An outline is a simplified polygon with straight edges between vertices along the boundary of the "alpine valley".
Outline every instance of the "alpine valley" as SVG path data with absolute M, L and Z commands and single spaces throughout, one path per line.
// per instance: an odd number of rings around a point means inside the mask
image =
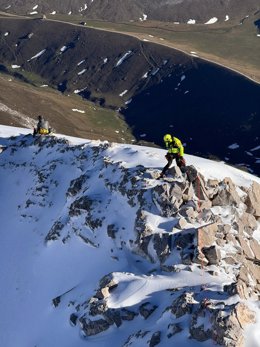
M 202 347 L 260 347 L 260 65 L 260 0 L 51 0 L 0 0 L 0 309 L 0 347 L 136 347 L 173 346 Z M 180 138 L 185 148 L 186 174 L 174 164 L 163 178 L 159 176 L 166 162 L 163 137 L 166 133 Z M 48 135 L 32 135 L 39 114 L 48 120 L 53 132 Z

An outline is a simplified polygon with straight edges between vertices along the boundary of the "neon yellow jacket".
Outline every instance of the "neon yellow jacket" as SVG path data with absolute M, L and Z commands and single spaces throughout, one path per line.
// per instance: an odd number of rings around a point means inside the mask
M 169 143 L 166 143 L 166 148 L 168 148 L 168 153 L 173 154 L 178 154 L 182 157 L 184 154 L 184 148 L 181 142 L 178 138 L 174 137 L 172 137 L 173 139 L 173 141 Z

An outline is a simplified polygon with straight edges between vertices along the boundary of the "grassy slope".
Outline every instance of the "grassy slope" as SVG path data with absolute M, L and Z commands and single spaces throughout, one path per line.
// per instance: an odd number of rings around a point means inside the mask
M 166 23 L 150 21 L 140 23 L 136 22 L 132 23 L 115 23 L 100 21 L 86 20 L 87 26 L 94 28 L 124 33 L 133 36 L 175 48 L 182 50 L 188 54 L 192 51 L 196 51 L 199 56 L 203 58 L 228 67 L 237 71 L 260 83 L 260 48 L 259 50 L 260 39 L 257 35 L 257 27 L 252 23 L 259 18 L 255 16 L 245 20 L 242 25 L 235 23 L 229 21 L 223 24 L 203 25 L 179 25 L 171 23 Z M 66 21 L 76 24 L 85 20 L 81 17 L 61 16 L 51 16 L 51 19 Z
M 0 87 L 1 91 L 0 98 L 0 102 L 8 107 L 32 118 L 36 119 L 38 114 L 42 114 L 49 120 L 51 125 L 57 132 L 79 137 L 93 139 L 106 139 L 110 141 L 121 142 L 125 142 L 129 143 L 133 138 L 126 124 L 115 111 L 104 109 L 82 99 L 78 96 L 74 95 L 65 96 L 58 92 L 50 88 L 46 88 L 36 87 L 31 85 L 14 79 L 14 78 L 4 74 L 0 74 Z M 4 111 L 0 111 L 0 123 L 7 125 L 22 126 L 21 122 L 11 115 Z M 73 109 L 85 110 L 85 114 L 71 111 Z

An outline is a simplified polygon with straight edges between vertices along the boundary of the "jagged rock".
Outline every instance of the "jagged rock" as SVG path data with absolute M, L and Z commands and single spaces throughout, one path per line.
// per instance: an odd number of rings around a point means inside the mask
M 135 241 L 135 250 L 134 248 L 135 253 L 139 254 L 148 258 L 150 260 L 149 261 L 153 262 L 154 260 L 150 255 L 148 249 L 148 247 L 150 243 L 153 238 L 153 230 L 146 224 L 146 220 L 147 218 L 144 212 L 140 209 L 136 213 L 135 229 L 137 232 L 137 237 Z
M 121 326 L 122 322 L 121 315 L 119 310 L 111 309 L 107 309 L 103 314 L 103 315 L 107 321 L 110 325 L 114 324 L 118 327 Z
M 52 241 L 50 240 L 54 241 L 58 239 L 59 239 L 60 235 L 60 231 L 63 229 L 64 225 L 62 222 L 58 221 L 56 221 L 53 225 L 51 229 L 45 238 L 45 242 Z
M 185 189 L 184 189 L 182 198 L 184 202 L 187 202 L 192 200 L 195 194 L 194 189 L 192 184 L 191 184 Z
M 237 262 L 233 257 L 229 256 L 222 259 L 228 264 L 231 265 L 237 264 Z
M 249 240 L 249 245 L 254 254 L 254 258 L 258 259 L 259 261 L 260 257 L 260 245 L 258 241 L 255 239 L 253 238 Z
M 254 253 L 253 252 L 249 246 L 249 244 L 247 240 L 243 235 L 242 233 L 238 235 L 238 240 L 241 246 L 243 252 L 246 256 L 251 258 L 254 257 Z
M 179 214 L 185 218 L 185 220 L 189 222 L 190 223 L 194 223 L 199 214 L 196 210 L 196 206 L 195 204 L 191 205 L 191 202 L 188 202 L 180 208 L 179 213 Z
M 75 179 L 70 182 L 70 186 L 67 192 L 67 196 L 74 196 L 79 193 L 82 188 L 83 185 L 86 181 L 88 177 L 84 174 L 79 177 Z
M 178 166 L 174 166 L 168 169 L 168 174 L 172 176 L 174 177 L 172 178 L 179 179 L 179 178 L 183 179 L 183 176 L 181 171 L 179 167 Z
M 208 247 L 212 245 L 216 240 L 216 234 L 218 230 L 218 225 L 217 223 L 213 223 L 202 227 L 197 230 L 197 246 L 201 248 L 204 247 Z
M 93 202 L 90 198 L 86 196 L 83 196 L 79 198 L 72 203 L 69 210 L 69 214 L 72 218 L 72 216 L 77 216 L 81 214 L 81 211 L 90 211 L 92 207 L 93 203 Z
M 195 249 L 192 260 L 192 262 L 200 264 L 201 266 L 205 266 L 208 265 L 208 261 L 204 254 L 202 252 L 198 247 L 197 249 Z
M 218 227 L 218 231 L 224 235 L 230 234 L 229 233 L 231 230 L 231 226 L 228 224 L 219 224 Z
M 133 346 L 141 340 L 143 344 L 144 343 L 147 343 L 144 341 L 144 337 L 150 332 L 148 331 L 140 330 L 136 333 L 134 333 L 129 336 L 127 340 L 124 344 L 123 347 L 128 347 Z
M 210 187 L 217 187 L 219 185 L 219 181 L 216 179 L 210 179 L 207 181 L 207 185 Z
M 185 218 L 181 217 L 178 221 L 175 227 L 181 230 L 184 229 L 185 229 L 185 226 L 186 228 L 188 224 Z
M 160 261 L 162 263 L 166 260 L 169 255 L 171 251 L 171 235 L 170 235 L 167 233 L 160 233 L 153 235 L 153 246 Z
M 260 184 L 254 181 L 248 193 L 245 203 L 247 206 L 247 212 L 254 215 L 254 216 L 259 218 L 260 216 Z
M 158 331 L 154 333 L 151 338 L 149 342 L 149 347 L 153 347 L 157 345 L 161 342 L 161 333 L 162 332 Z
M 191 265 L 192 263 L 193 256 L 192 252 L 186 252 L 182 251 L 181 254 L 182 263 L 186 265 Z
M 113 224 L 111 224 L 107 226 L 107 232 L 108 236 L 112 238 L 113 239 L 117 238 L 116 237 L 116 233 L 118 232 L 118 228 Z
M 125 308 L 124 308 L 120 310 L 121 314 L 121 319 L 127 321 L 131 321 L 135 318 L 134 317 L 138 315 L 138 314 Z
M 52 300 L 54 307 L 58 307 L 59 303 L 60 305 L 61 300 L 61 296 L 58 296 L 56 297 Z
M 212 330 L 210 324 L 209 326 L 209 321 L 210 319 L 208 310 L 206 308 L 200 307 L 192 316 L 190 327 L 190 333 L 191 335 L 195 340 L 203 342 L 211 338 L 212 336 Z
M 149 302 L 145 302 L 147 303 L 142 304 L 139 309 L 141 315 L 146 319 L 155 311 L 158 306 L 154 305 Z
M 89 301 L 89 312 L 91 316 L 94 316 L 102 314 L 107 311 L 108 308 L 106 302 L 102 300 L 103 301 L 96 299 L 98 298 L 91 298 Z
M 172 185 L 166 183 L 156 186 L 153 190 L 153 195 L 154 199 L 161 211 L 162 215 L 167 217 L 175 215 L 179 208 L 183 202 L 182 195 L 182 191 L 181 186 L 176 183 L 178 182 L 176 182 Z
M 219 191 L 212 201 L 212 205 L 215 206 L 231 206 L 233 205 L 238 206 L 241 201 L 234 184 L 230 178 L 225 178 L 223 182 L 221 182 Z
M 254 280 L 258 283 L 260 283 L 260 275 L 259 266 L 259 262 L 256 264 L 252 258 L 246 258 L 246 260 L 244 262 L 245 267 L 246 267 L 250 274 L 252 279 Z
M 198 175 L 198 173 L 196 169 L 193 165 L 188 165 L 190 166 L 186 166 L 185 171 L 187 178 L 188 181 L 192 183 L 194 183 L 197 178 L 197 180 L 201 179 L 202 176 L 200 175 Z
M 70 322 L 72 326 L 76 326 L 77 321 L 78 317 L 75 313 L 72 313 L 70 316 Z
M 224 291 L 225 291 L 230 295 L 232 296 L 237 294 L 239 295 L 241 299 L 245 299 L 245 300 L 249 299 L 251 295 L 251 291 L 249 287 L 247 286 L 245 282 L 240 279 L 238 279 L 237 282 L 233 282 L 232 284 L 224 286 Z
M 244 338 L 243 334 L 245 329 L 247 325 L 256 321 L 255 316 L 255 312 L 251 310 L 243 303 L 237 303 L 231 311 L 230 315 L 228 316 L 222 311 L 217 311 L 213 320 L 213 327 L 214 335 L 216 342 L 227 347 L 244 347 Z
M 253 231 L 255 231 L 257 228 L 258 227 L 257 222 L 254 216 L 251 214 L 245 212 L 241 217 L 241 219 L 240 219 L 244 227 L 244 229 L 248 234 L 252 235 Z M 259 199 L 259 203 L 260 205 L 260 201 Z
M 161 270 L 167 272 L 178 272 L 181 270 L 177 270 L 179 269 L 174 265 L 168 265 L 162 264 L 161 266 Z
M 167 337 L 170 338 L 176 334 L 182 331 L 183 330 L 180 324 L 178 323 L 174 324 L 174 323 L 168 325 L 167 333 Z
M 109 293 L 119 285 L 114 281 L 113 275 L 112 273 L 105 276 L 100 280 L 99 284 L 99 288 L 96 293 L 95 296 L 97 298 L 102 300 L 106 298 L 111 294 Z
M 93 321 L 92 320 L 81 317 L 79 320 L 82 327 L 83 332 L 88 336 L 91 336 L 96 335 L 100 333 L 109 329 L 110 325 L 105 319 L 100 319 Z
M 183 231 L 178 233 L 173 236 L 173 240 L 172 243 L 173 247 L 184 249 L 188 247 L 194 243 L 195 232 L 192 228 L 191 230 Z
M 221 259 L 221 255 L 219 249 L 215 246 L 212 246 L 208 247 L 204 247 L 202 248 L 202 252 L 205 256 L 208 261 L 208 264 L 211 265 L 217 265 L 219 264 Z
M 85 224 L 88 225 L 91 230 L 94 230 L 98 228 L 102 227 L 102 219 L 96 218 L 97 219 L 93 219 L 92 215 L 90 213 L 85 219 Z
M 185 292 L 176 299 L 175 299 L 170 307 L 171 312 L 178 318 L 186 314 L 186 313 L 190 314 L 192 312 L 192 308 L 194 303 L 193 293 Z
M 208 194 L 207 189 L 205 186 L 205 181 L 202 175 L 198 175 L 197 179 L 193 182 L 193 186 L 195 194 L 199 201 L 199 206 L 202 202 L 203 201 L 209 201 L 209 197 Z M 211 205 L 210 206 L 211 208 Z

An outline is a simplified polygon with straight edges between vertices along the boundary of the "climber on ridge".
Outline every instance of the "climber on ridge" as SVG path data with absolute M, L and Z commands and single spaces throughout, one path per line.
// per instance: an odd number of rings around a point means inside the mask
M 184 157 L 184 148 L 180 140 L 177 138 L 169 134 L 165 134 L 167 135 L 164 135 L 163 139 L 168 150 L 167 155 L 166 153 L 165 157 L 168 161 L 158 178 L 159 179 L 163 177 L 172 164 L 172 163 L 175 158 L 178 167 L 182 170 L 185 168 L 186 164 Z
M 51 128 L 49 126 L 49 122 L 44 119 L 40 114 L 38 117 L 38 121 L 37 126 L 38 127 L 34 128 L 33 136 L 35 136 L 37 134 L 43 135 L 50 134 L 51 132 Z

